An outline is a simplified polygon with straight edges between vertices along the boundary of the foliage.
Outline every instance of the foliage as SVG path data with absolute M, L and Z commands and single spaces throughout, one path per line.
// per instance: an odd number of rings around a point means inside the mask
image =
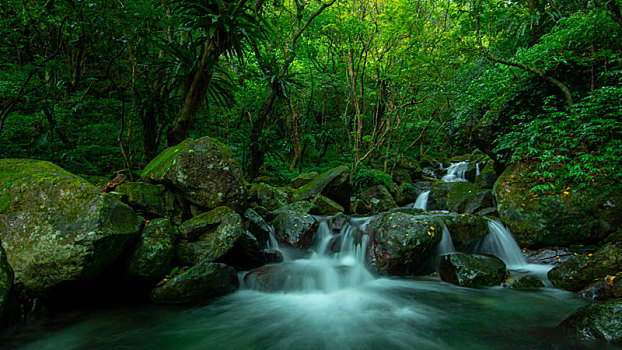
M 374 186 L 383 185 L 388 189 L 392 189 L 392 179 L 390 175 L 381 171 L 361 166 L 356 171 L 352 176 L 353 187 L 357 193 L 364 191 L 369 188 Z

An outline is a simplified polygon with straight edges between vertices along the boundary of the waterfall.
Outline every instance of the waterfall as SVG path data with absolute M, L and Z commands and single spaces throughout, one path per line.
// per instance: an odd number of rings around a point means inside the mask
M 272 225 L 268 225 L 269 238 L 266 244 L 267 244 L 267 249 L 272 249 L 278 251 L 280 250 L 279 244 L 276 238 L 274 226 Z
M 417 198 L 415 202 L 411 207 L 426 210 L 427 208 L 428 197 L 429 197 L 430 192 L 429 190 L 421 193 Z
M 442 177 L 441 181 L 448 182 L 467 182 L 466 177 L 465 179 L 465 174 L 468 168 L 468 161 L 463 161 L 465 162 L 453 163 L 448 167 L 446 175 Z
M 437 247 L 437 256 L 439 256 L 455 252 L 455 249 L 451 235 L 447 227 L 443 224 L 443 228 L 441 241 L 440 242 Z
M 489 230 L 489 234 L 484 237 L 480 243 L 477 250 L 481 253 L 485 253 L 497 256 L 506 263 L 508 267 L 519 268 L 526 266 L 527 262 L 520 249 L 509 230 L 500 222 L 496 220 L 489 220 L 488 224 Z
M 476 163 L 476 176 L 479 176 L 480 174 L 480 164 L 478 163 Z

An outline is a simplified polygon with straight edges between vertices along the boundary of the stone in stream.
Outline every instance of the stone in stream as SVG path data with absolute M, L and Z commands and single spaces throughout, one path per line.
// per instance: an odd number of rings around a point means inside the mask
M 594 281 L 577 293 L 577 295 L 584 299 L 589 300 L 597 300 L 602 301 L 607 300 L 613 297 L 613 289 L 611 285 L 604 281 L 604 279 L 602 280 Z
M 140 212 L 144 217 L 149 218 L 157 217 L 170 219 L 175 224 L 181 224 L 182 211 L 175 199 L 175 197 L 171 191 L 167 189 L 164 185 L 158 184 L 157 185 L 143 182 L 124 182 L 115 188 L 114 192 L 121 194 L 121 200 Z
M 126 272 L 129 276 L 154 280 L 158 280 L 167 274 L 171 270 L 174 257 L 175 256 L 174 243 L 175 230 L 168 219 L 159 218 L 149 221 L 143 230 L 139 242 L 128 259 Z
M 602 304 L 594 303 L 581 308 L 562 322 L 558 327 L 567 333 L 574 335 L 582 339 L 589 340 L 604 341 L 618 344 L 622 343 L 622 299 Z
M 53 292 L 63 292 L 100 277 L 138 237 L 142 222 L 129 206 L 82 179 L 49 162 L 35 160 L 5 159 L 0 161 L 0 239 L 7 255 L 7 260 L 14 270 L 16 283 L 22 283 L 29 296 L 46 296 Z
M 486 163 L 486 164 L 481 170 L 480 175 L 476 176 L 474 184 L 482 188 L 489 189 L 493 188 L 498 176 L 494 169 L 495 166 L 493 161 L 491 160 Z
M 545 287 L 544 283 L 538 277 L 534 276 L 524 276 L 511 283 L 509 287 L 513 289 L 526 290 L 530 290 L 537 289 Z
M 248 228 L 249 232 L 255 236 L 259 242 L 261 246 L 265 246 L 269 240 L 270 231 L 271 231 L 270 225 L 266 222 L 264 218 L 257 213 L 254 209 L 248 208 L 244 214 L 244 216 L 248 221 Z
M 278 214 L 272 222 L 277 240 L 282 244 L 292 247 L 307 249 L 312 245 L 313 237 L 319 224 L 315 218 L 307 213 L 313 208 L 313 204 L 308 202 L 300 201 L 279 209 Z
M 396 203 L 401 206 L 404 206 L 408 204 L 414 203 L 422 192 L 429 191 L 431 184 L 430 182 L 419 181 L 414 183 L 403 183 L 397 187 L 396 196 Z
M 142 176 L 147 182 L 165 184 L 195 205 L 208 210 L 221 206 L 227 206 L 238 212 L 243 212 L 246 207 L 246 191 L 242 175 L 241 166 L 234 157 L 232 151 L 224 144 L 210 137 L 204 137 L 196 140 L 188 139 L 177 145 L 166 149 L 150 162 L 143 171 Z
M 233 267 L 218 263 L 208 263 L 204 262 L 196 265 L 185 272 L 167 281 L 163 284 L 155 288 L 151 293 L 151 300 L 157 303 L 185 303 L 207 301 L 234 291 L 238 285 L 238 281 L 236 271 Z
M 319 193 L 335 201 L 345 208 L 349 208 L 350 201 L 350 197 L 352 189 L 350 182 L 350 172 L 348 166 L 341 166 L 332 169 L 320 175 L 312 181 L 297 189 L 293 195 L 292 201 L 309 200 Z
M 397 205 L 394 200 L 392 196 L 386 187 L 382 185 L 378 185 L 369 188 L 357 196 L 362 202 L 364 208 L 368 208 L 372 213 L 377 213 L 384 212 L 397 207 Z M 365 212 L 360 214 L 366 214 Z
M 503 222 L 513 233 L 521 246 L 537 248 L 555 246 L 567 246 L 575 244 L 587 244 L 598 243 L 618 229 L 622 223 L 622 216 L 619 211 L 622 204 L 622 192 L 613 187 L 609 187 L 599 181 L 591 182 L 585 182 L 586 188 L 567 188 L 559 192 L 548 195 L 538 195 L 530 193 L 529 189 L 533 187 L 530 174 L 536 170 L 535 166 L 522 163 L 517 163 L 509 166 L 496 181 L 493 192 L 496 198 L 498 212 Z
M 440 257 L 438 265 L 439 273 L 441 280 L 465 287 L 474 288 L 480 288 L 498 286 L 504 281 L 507 275 L 506 266 L 502 260 L 492 255 L 482 254 L 448 254 Z
M 467 182 L 456 182 L 450 184 L 446 199 L 447 210 L 459 213 L 473 213 L 480 209 L 493 206 L 494 202 L 491 190 L 483 189 L 477 186 Z
M 241 217 L 231 209 L 217 208 L 207 213 L 202 217 L 197 217 L 190 220 L 195 222 L 202 222 L 203 226 L 195 225 L 191 223 L 187 225 L 182 224 L 179 229 L 181 234 L 182 227 L 186 227 L 193 234 L 181 239 L 176 246 L 176 256 L 180 264 L 191 266 L 204 262 L 222 262 L 242 270 L 247 270 L 262 265 L 265 261 L 257 239 L 244 229 Z
M 590 282 L 596 279 L 603 278 L 608 275 L 613 275 L 622 270 L 622 249 L 616 247 L 612 245 L 606 245 L 594 254 L 582 255 L 577 255 L 572 257 L 549 271 L 548 277 L 555 287 L 573 291 L 578 291 L 584 288 Z

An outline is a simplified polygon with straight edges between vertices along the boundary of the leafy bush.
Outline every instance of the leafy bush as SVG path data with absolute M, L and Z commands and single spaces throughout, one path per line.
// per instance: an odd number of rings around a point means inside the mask
M 357 170 L 352 176 L 353 187 L 357 193 L 365 190 L 373 186 L 382 185 L 390 189 L 392 185 L 392 180 L 390 175 L 381 171 L 369 168 L 362 166 L 360 166 Z

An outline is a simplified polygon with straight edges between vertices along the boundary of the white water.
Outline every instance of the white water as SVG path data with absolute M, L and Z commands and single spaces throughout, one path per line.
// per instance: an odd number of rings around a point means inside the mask
M 431 191 L 423 191 L 417 198 L 415 202 L 412 206 L 414 208 L 422 209 L 423 210 L 427 210 L 427 204 L 430 192 Z
M 478 163 L 476 163 L 476 176 L 479 176 L 480 174 L 480 164 Z
M 441 181 L 448 182 L 467 182 L 466 177 L 465 179 L 465 174 L 468 168 L 468 160 L 463 162 L 453 163 L 448 167 L 446 175 L 442 177 Z
M 455 252 L 455 249 L 452 238 L 448 229 L 444 224 L 443 226 L 442 237 L 440 242 L 437 248 L 437 256 L 448 254 Z
M 278 251 L 280 250 L 279 244 L 277 238 L 276 240 L 275 230 L 273 225 L 269 225 L 268 227 L 269 233 L 269 238 L 267 242 L 267 247 L 268 249 L 272 249 Z

